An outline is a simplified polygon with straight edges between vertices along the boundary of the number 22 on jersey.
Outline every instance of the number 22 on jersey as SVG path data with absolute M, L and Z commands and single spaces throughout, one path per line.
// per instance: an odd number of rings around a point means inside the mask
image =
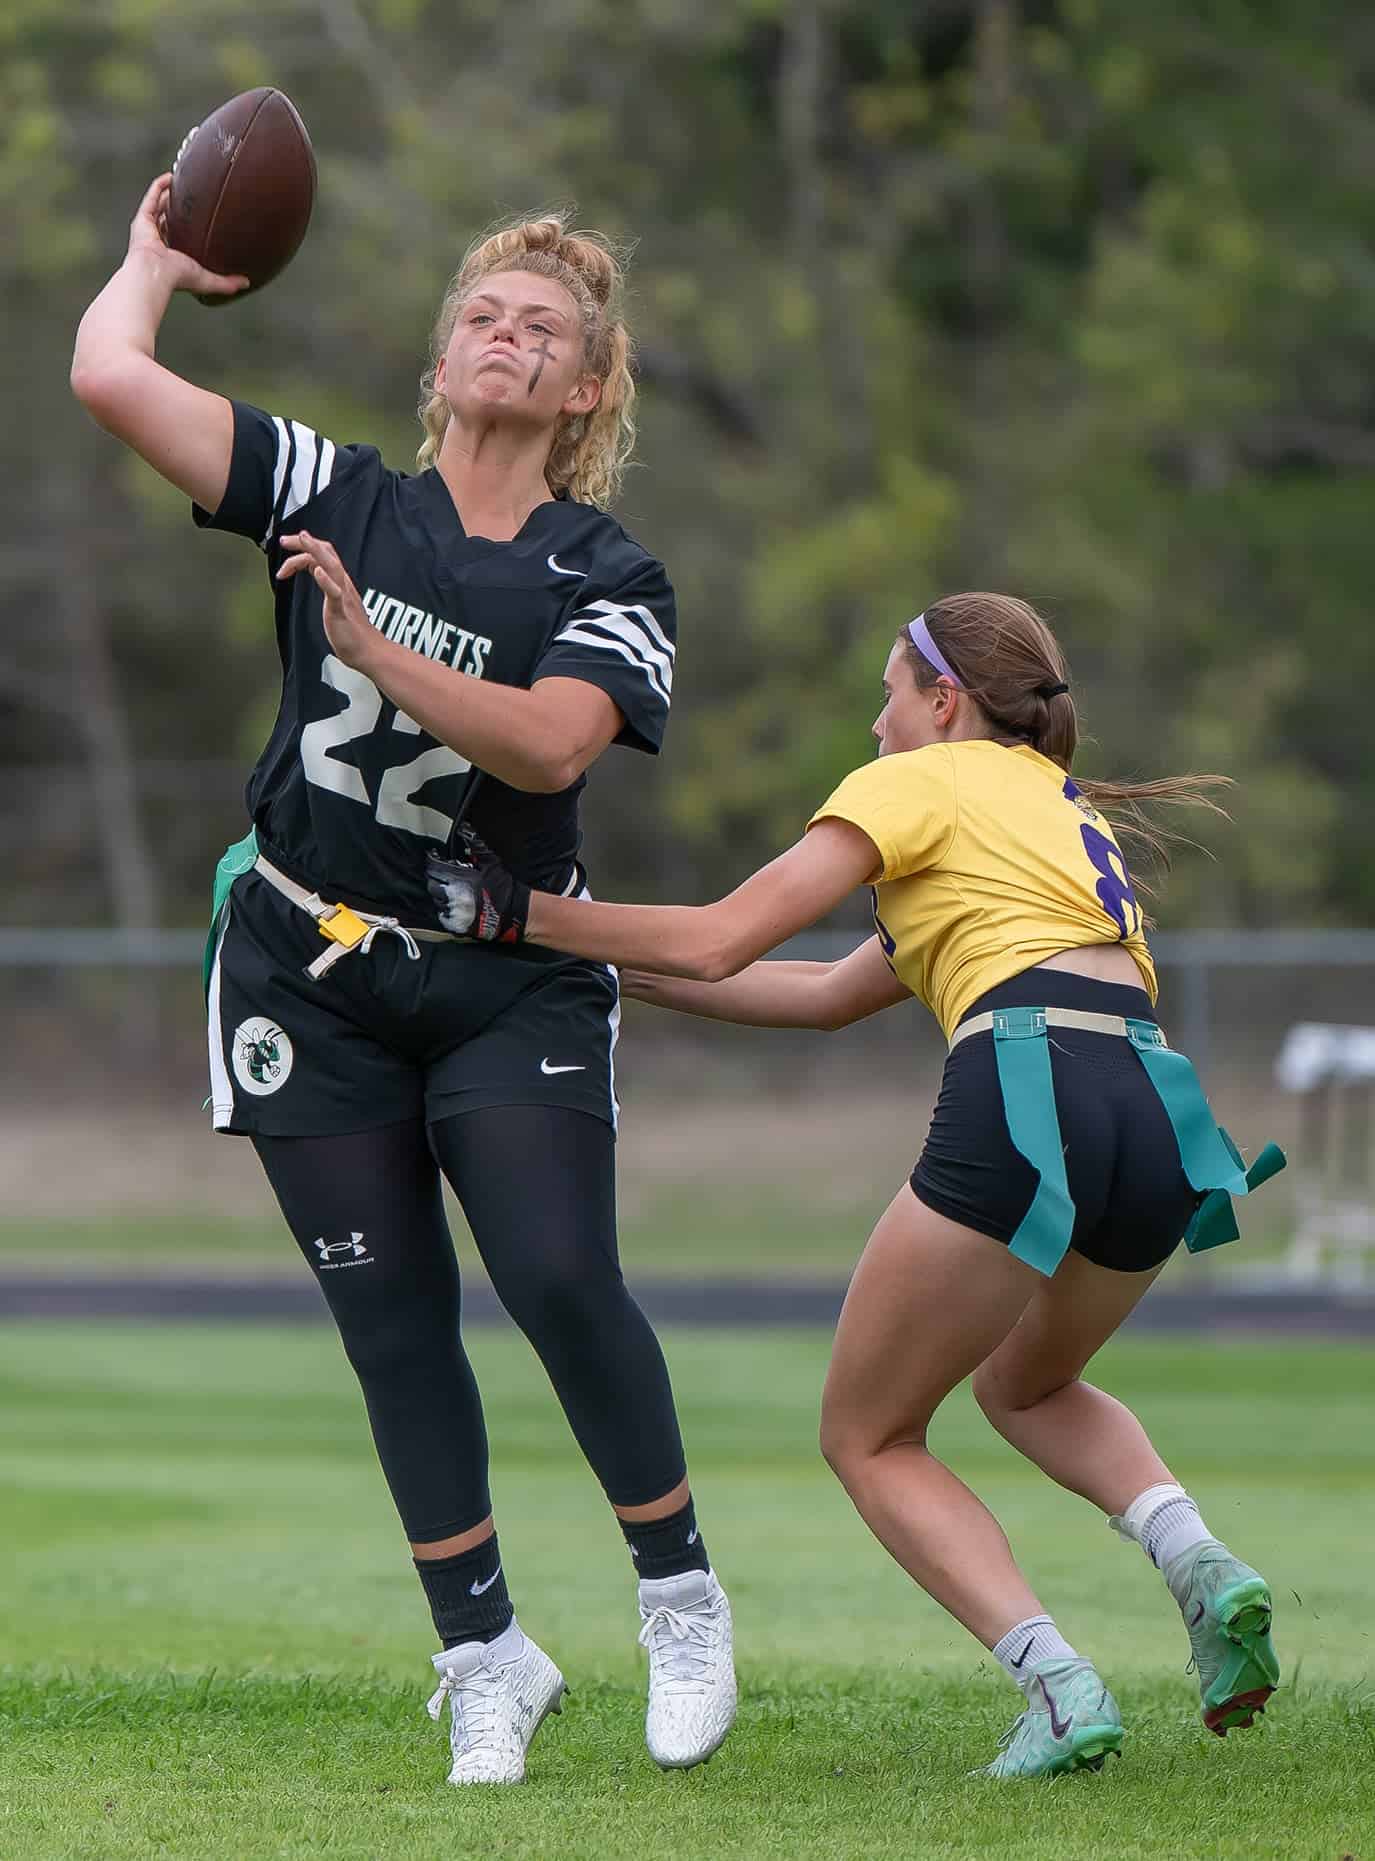
M 347 700 L 340 713 L 305 725 L 300 734 L 300 749 L 303 769 L 310 783 L 372 808 L 378 824 L 445 842 L 454 822 L 440 809 L 415 802 L 412 798 L 425 785 L 441 777 L 468 772 L 472 764 L 447 745 L 436 745 L 407 760 L 392 762 L 384 770 L 374 805 L 360 770 L 333 758 L 328 752 L 371 734 L 378 724 L 383 702 L 381 693 L 368 677 L 330 654 L 321 663 L 322 682 Z M 403 735 L 419 735 L 421 726 L 398 709 L 390 727 Z

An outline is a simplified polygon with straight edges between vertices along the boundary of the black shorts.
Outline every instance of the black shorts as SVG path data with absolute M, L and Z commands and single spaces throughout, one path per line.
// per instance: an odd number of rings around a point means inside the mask
M 614 1052 L 620 1021 L 619 987 L 614 969 L 538 949 L 497 950 L 454 941 L 419 943 L 419 959 L 410 959 L 399 937 L 382 932 L 367 952 L 348 953 L 316 981 L 304 972 L 327 946 L 309 914 L 276 891 L 257 871 L 236 880 L 218 937 L 208 993 L 209 1055 L 215 1129 L 275 1136 L 311 1136 L 367 1130 L 412 1119 L 432 1123 L 460 1112 L 503 1105 L 549 1105 L 587 1111 L 615 1126 Z
M 1199 1198 L 1183 1173 L 1177 1142 L 1165 1108 L 1128 1039 L 1052 1026 L 1047 1035 L 1068 1186 L 1076 1211 L 1071 1247 L 1097 1265 L 1128 1272 L 1149 1270 L 1169 1258 L 1182 1236 Z M 966 1038 L 949 1054 L 925 1147 L 910 1180 L 916 1197 L 936 1212 L 1004 1243 L 1010 1243 L 1036 1195 L 1038 1175 L 1012 1144 L 1004 1111 L 991 1030 Z M 1144 990 L 1036 968 L 999 985 L 971 1006 L 963 1020 L 999 1007 L 1053 1006 L 1156 1021 Z

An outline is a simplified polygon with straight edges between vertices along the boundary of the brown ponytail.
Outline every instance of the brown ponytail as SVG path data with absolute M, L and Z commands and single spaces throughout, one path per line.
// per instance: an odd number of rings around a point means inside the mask
M 988 721 L 993 739 L 1029 745 L 1069 774 L 1079 742 L 1078 719 L 1064 655 L 1048 624 L 1028 602 L 998 593 L 974 592 L 942 597 L 923 612 L 933 642 Z M 1212 774 L 1189 774 L 1136 782 L 1075 778 L 1076 788 L 1151 856 L 1168 866 L 1170 845 L 1187 838 L 1155 822 L 1144 804 L 1199 807 L 1226 816 L 1208 791 L 1232 785 L 1228 777 Z M 919 688 L 931 688 L 941 676 L 904 629 L 900 636 Z

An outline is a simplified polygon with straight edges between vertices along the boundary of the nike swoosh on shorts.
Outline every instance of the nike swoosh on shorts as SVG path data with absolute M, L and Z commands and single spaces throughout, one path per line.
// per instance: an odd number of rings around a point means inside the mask
M 541 1063 L 540 1069 L 543 1074 L 550 1075 L 586 1070 L 585 1065 L 552 1065 L 546 1057 Z

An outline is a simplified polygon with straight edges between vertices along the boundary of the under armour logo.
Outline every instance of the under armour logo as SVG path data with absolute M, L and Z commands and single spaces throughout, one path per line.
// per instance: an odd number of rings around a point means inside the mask
M 356 1259 L 368 1256 L 362 1231 L 353 1231 L 349 1240 L 330 1242 L 321 1237 L 317 1237 L 314 1243 L 321 1257 L 322 1262 L 332 1263 L 332 1256 L 346 1254 Z

